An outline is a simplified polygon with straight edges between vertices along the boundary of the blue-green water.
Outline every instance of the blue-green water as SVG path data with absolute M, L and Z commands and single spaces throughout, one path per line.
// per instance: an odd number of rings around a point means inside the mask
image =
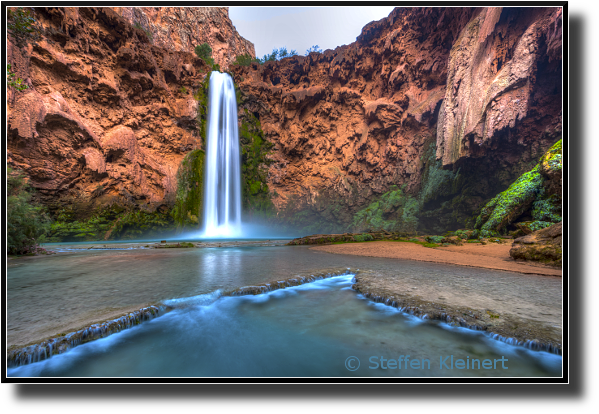
M 256 296 L 222 297 L 214 302 L 201 304 L 203 298 L 176 301 L 176 305 L 185 305 L 161 317 L 129 330 L 79 347 L 45 361 L 9 370 L 9 376 L 73 376 L 132 377 L 141 376 L 158 377 L 319 376 L 537 376 L 561 375 L 561 358 L 555 355 L 513 347 L 491 339 L 481 333 L 448 327 L 444 324 L 422 321 L 380 304 L 373 304 L 351 290 L 352 276 L 342 276 Z M 480 360 L 475 369 L 458 369 L 456 364 L 459 359 L 466 361 Z M 483 361 L 488 360 L 487 366 L 501 359 L 492 369 L 484 369 Z M 402 364 L 388 361 L 402 358 Z
M 79 315 L 141 304 L 164 302 L 177 305 L 172 312 L 134 328 L 81 346 L 45 361 L 9 370 L 11 376 L 375 376 L 399 375 L 420 376 L 536 376 L 561 375 L 561 357 L 543 352 L 536 352 L 495 341 L 482 334 L 404 315 L 392 308 L 370 302 L 351 290 L 351 277 L 340 277 L 251 297 L 218 297 L 219 291 L 293 277 L 297 274 L 333 267 L 347 267 L 373 270 L 382 275 L 400 275 L 402 281 L 420 289 L 432 288 L 439 296 L 462 293 L 473 303 L 482 295 L 504 300 L 510 297 L 522 309 L 551 309 L 561 302 L 561 279 L 430 263 L 328 254 L 299 247 L 236 247 L 208 249 L 184 249 L 104 251 L 76 251 L 48 257 L 10 261 L 8 272 L 8 339 L 20 337 L 26 329 L 38 331 L 49 324 L 64 325 Z M 457 360 L 508 358 L 507 369 L 456 370 L 441 369 L 440 358 L 452 356 Z M 396 359 L 409 354 L 411 359 L 430 360 L 431 369 L 370 369 L 370 358 Z M 349 371 L 344 364 L 349 356 L 358 357 L 362 364 L 357 371 Z M 552 295 L 538 295 L 546 286 L 553 286 Z

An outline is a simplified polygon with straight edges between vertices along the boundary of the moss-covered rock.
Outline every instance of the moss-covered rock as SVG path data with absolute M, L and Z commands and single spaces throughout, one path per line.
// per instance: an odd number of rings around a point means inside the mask
M 192 151 L 185 156 L 181 163 L 177 173 L 177 189 L 175 205 L 172 211 L 173 218 L 179 229 L 188 228 L 195 228 L 199 227 L 201 220 L 203 196 L 203 181 L 205 154 L 203 150 L 198 149 Z
M 416 231 L 418 224 L 417 214 L 421 206 L 421 202 L 413 197 L 404 193 L 405 184 L 402 189 L 398 189 L 397 186 L 391 186 L 391 190 L 385 193 L 366 207 L 358 211 L 354 216 L 350 229 L 354 229 L 359 231 L 372 230 L 398 231 L 412 233 Z
M 154 212 L 128 209 L 122 205 L 112 204 L 95 211 L 89 219 L 83 220 L 73 220 L 73 209 L 65 208 L 60 211 L 52 225 L 47 242 L 69 242 L 124 239 L 129 240 L 172 233 L 176 227 L 167 207 L 160 208 Z
M 245 108 L 240 117 L 240 122 L 239 135 L 242 158 L 242 207 L 245 216 L 251 219 L 256 219 L 267 220 L 272 219 L 276 213 L 267 182 L 268 167 L 272 162 L 268 156 L 273 145 L 264 138 L 259 119 Z
M 554 178 L 559 175 L 561 188 L 561 140 L 554 144 L 541 158 L 535 167 L 521 176 L 506 190 L 500 193 L 484 206 L 477 218 L 475 224 L 475 228 L 480 230 L 480 234 L 485 237 L 495 236 L 506 231 L 507 226 L 515 221 L 530 209 L 533 220 L 529 228 L 537 230 L 557 222 L 561 221 L 561 197 L 554 193 L 550 195 L 545 185 L 550 176 Z

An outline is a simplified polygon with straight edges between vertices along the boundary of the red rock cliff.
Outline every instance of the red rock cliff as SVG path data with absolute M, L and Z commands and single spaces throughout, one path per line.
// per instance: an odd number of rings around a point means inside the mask
M 229 18 L 228 7 L 114 7 L 113 9 L 133 25 L 138 24 L 144 29 L 151 33 L 154 45 L 170 50 L 193 52 L 195 47 L 203 43 L 211 44 L 215 61 L 223 69 L 227 69 L 232 61 L 239 55 L 248 54 L 255 58 L 254 44 L 239 35 Z
M 39 199 L 54 209 L 73 203 L 90 212 L 92 206 L 112 202 L 153 209 L 172 200 L 176 187 L 176 173 L 182 158 L 189 151 L 202 145 L 196 123 L 197 103 L 192 95 L 210 69 L 193 53 L 165 49 L 152 44 L 145 33 L 108 8 L 36 8 L 36 17 L 42 28 L 43 39 L 19 48 L 11 37 L 8 43 L 8 60 L 17 76 L 26 80 L 30 88 L 22 92 L 9 91 L 7 157 L 9 163 L 26 171 Z
M 561 135 L 561 8 L 476 9 L 466 8 L 397 8 L 387 18 L 366 25 L 355 43 L 305 57 L 297 56 L 266 64 L 234 69 L 244 100 L 243 107 L 258 116 L 267 139 L 275 145 L 268 180 L 277 208 L 308 208 L 318 215 L 324 203 L 341 200 L 343 208 L 325 220 L 334 220 L 345 210 L 356 212 L 394 185 L 403 187 L 416 197 L 424 186 L 433 162 L 425 157 L 425 151 L 436 142 L 436 154 L 446 169 L 459 160 L 472 160 L 463 171 L 471 165 L 478 165 L 476 174 L 487 169 L 500 177 L 492 177 L 472 194 L 470 210 L 521 173 Z M 432 192 L 445 193 L 444 189 L 434 188 Z

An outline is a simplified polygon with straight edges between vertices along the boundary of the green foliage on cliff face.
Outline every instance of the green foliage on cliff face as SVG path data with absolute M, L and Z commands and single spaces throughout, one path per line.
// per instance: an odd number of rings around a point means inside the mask
M 207 120 L 208 101 L 209 85 L 211 72 L 208 72 L 204 80 L 198 89 L 194 94 L 194 98 L 198 103 L 198 111 L 196 119 L 199 134 L 201 138 L 203 143 L 205 144 L 205 138 L 207 131 Z
M 197 56 L 203 60 L 206 64 L 212 68 L 213 66 L 214 68 L 215 63 L 214 59 L 212 57 L 212 49 L 208 43 L 203 43 L 203 44 L 196 46 L 194 50 Z
M 19 254 L 26 254 L 34 252 L 38 243 L 43 241 L 50 227 L 50 221 L 43 207 L 31 202 L 31 189 L 25 179 L 24 174 L 20 171 L 7 167 L 7 208 L 6 212 L 7 222 L 7 253 L 12 255 Z
M 271 218 L 275 213 L 275 209 L 270 197 L 270 193 L 267 182 L 267 177 L 268 167 L 272 162 L 268 157 L 269 152 L 273 146 L 270 142 L 266 141 L 259 121 L 255 116 L 246 109 L 243 114 L 239 131 L 239 135 L 242 158 L 242 206 L 245 213 L 253 218 Z
M 298 55 L 297 51 L 295 50 L 288 51 L 286 47 L 282 47 L 280 48 L 274 48 L 270 54 L 265 54 L 262 58 L 258 58 L 255 60 L 261 64 L 272 61 L 276 61 L 280 60 L 284 58 Z
M 28 89 L 28 85 L 24 83 L 23 79 L 21 78 L 14 79 L 16 75 L 12 72 L 12 68 L 11 64 L 7 64 L 7 83 L 8 87 L 13 87 L 18 91 L 22 91 L 26 89 Z
M 562 143 L 559 139 L 541 158 L 538 164 L 531 170 L 520 177 L 506 190 L 496 196 L 484 206 L 476 220 L 475 228 L 480 230 L 480 234 L 485 237 L 493 236 L 505 230 L 506 226 L 514 221 L 532 206 L 532 217 L 536 221 L 529 227 L 537 229 L 543 228 L 554 223 L 561 221 L 561 205 L 557 196 L 547 196 L 543 186 L 545 178 L 540 172 L 542 163 L 554 172 L 561 171 L 562 166 L 561 149 Z
M 74 214 L 72 209 L 64 208 L 58 214 L 49 231 L 48 242 L 69 242 L 115 240 L 129 240 L 155 236 L 162 236 L 174 232 L 175 226 L 171 213 L 165 208 L 152 212 L 136 210 L 130 210 L 118 204 L 98 208 L 88 220 L 73 220 Z
M 34 42 L 41 39 L 41 35 L 38 22 L 36 21 L 33 9 L 18 7 L 15 10 L 7 9 L 7 31 L 15 40 L 16 44 L 20 47 L 24 46 L 27 42 Z
M 321 53 L 324 51 L 317 45 L 313 45 L 313 46 L 306 50 L 306 51 L 305 55 L 307 56 L 311 53 Z
M 391 186 L 391 191 L 389 191 L 363 209 L 357 212 L 354 216 L 353 221 L 349 229 L 398 231 L 403 232 L 415 232 L 418 225 L 418 221 L 417 214 L 420 208 L 420 202 L 412 196 L 406 194 L 395 186 Z
M 205 152 L 198 149 L 187 154 L 182 161 L 177 173 L 177 189 L 175 205 L 172 212 L 172 215 L 178 228 L 193 227 L 198 227 L 201 220 L 203 193 L 203 180 Z
M 170 212 L 166 211 L 161 211 L 149 212 L 137 210 L 127 212 L 114 222 L 114 226 L 109 239 L 129 240 L 140 239 L 151 237 L 162 236 L 173 233 L 174 227 L 174 223 Z
M 237 55 L 235 61 L 231 64 L 235 65 L 244 66 L 248 66 L 252 63 L 254 62 L 258 63 L 262 63 L 260 59 L 254 58 L 250 55 L 248 54 L 244 54 L 242 55 Z
M 541 157 L 540 162 L 546 170 L 553 172 L 561 172 L 562 168 L 562 141 L 561 139 L 557 142 Z
M 148 30 L 142 27 L 140 23 L 139 22 L 135 22 L 134 25 L 135 28 L 142 30 L 150 41 L 151 42 L 153 41 L 153 37 L 152 33 Z

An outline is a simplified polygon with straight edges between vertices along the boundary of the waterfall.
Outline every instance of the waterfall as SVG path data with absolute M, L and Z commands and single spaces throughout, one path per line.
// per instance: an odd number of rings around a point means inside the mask
M 204 178 L 204 237 L 239 237 L 241 233 L 241 175 L 236 97 L 233 80 L 228 74 L 213 71 L 210 77 L 208 103 L 207 143 L 206 160 L 206 170 Z

